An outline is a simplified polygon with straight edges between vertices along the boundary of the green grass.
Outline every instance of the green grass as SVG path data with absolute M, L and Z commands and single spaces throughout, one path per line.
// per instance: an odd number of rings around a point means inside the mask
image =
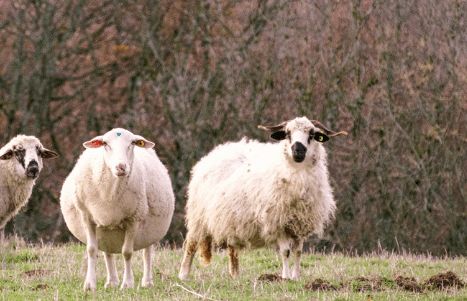
M 105 267 L 101 254 L 98 261 L 98 290 L 94 293 L 83 293 L 82 288 L 85 271 L 84 244 L 68 244 L 59 246 L 43 245 L 26 245 L 18 239 L 11 239 L 1 246 L 1 265 L 0 288 L 2 300 L 137 300 L 193 300 L 198 298 L 194 293 L 216 300 L 467 300 L 467 288 L 438 291 L 426 290 L 421 293 L 408 292 L 398 288 L 393 279 L 397 276 L 415 277 L 418 282 L 423 282 L 431 276 L 440 272 L 453 271 L 466 283 L 467 261 L 464 257 L 444 259 L 410 255 L 402 256 L 389 254 L 361 256 L 345 256 L 339 253 L 328 255 L 315 253 L 303 255 L 301 281 L 261 282 L 256 280 L 258 276 L 265 273 L 277 273 L 280 268 L 280 262 L 274 252 L 266 249 L 240 252 L 240 266 L 241 276 L 237 279 L 230 279 L 227 269 L 227 257 L 221 253 L 214 255 L 211 266 L 201 267 L 195 259 L 191 280 L 182 283 L 177 277 L 179 264 L 182 253 L 181 249 L 157 248 L 155 252 L 154 279 L 154 287 L 149 289 L 138 288 L 122 291 L 117 289 L 105 290 L 103 286 L 105 281 Z M 345 287 L 335 291 L 311 291 L 304 288 L 306 283 L 317 278 L 321 278 L 337 286 L 344 282 Z M 380 291 L 356 291 L 362 284 L 356 278 L 361 276 L 371 279 L 379 277 L 384 288 Z M 136 281 L 140 281 L 142 276 L 142 263 L 141 252 L 137 252 L 133 264 Z M 122 260 L 118 259 L 118 267 L 121 278 L 122 268 Z

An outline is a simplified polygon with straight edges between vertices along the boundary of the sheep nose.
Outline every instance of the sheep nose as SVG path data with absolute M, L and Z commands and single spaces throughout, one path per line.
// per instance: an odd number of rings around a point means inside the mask
M 39 172 L 39 170 L 38 163 L 34 160 L 32 160 L 28 165 L 28 166 L 26 170 L 26 176 L 29 178 L 34 179 L 38 176 Z
M 295 142 L 292 146 L 292 152 L 293 158 L 295 162 L 300 162 L 304 161 L 307 149 L 303 144 L 299 142 Z
M 126 164 L 122 163 L 120 163 L 116 165 L 116 169 L 118 177 L 119 176 L 125 176 L 127 173 L 127 169 Z

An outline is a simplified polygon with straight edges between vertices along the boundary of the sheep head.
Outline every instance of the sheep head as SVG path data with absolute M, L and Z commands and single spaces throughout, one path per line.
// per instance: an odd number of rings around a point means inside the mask
M 320 122 L 316 120 L 310 120 L 306 117 L 297 117 L 295 119 L 283 122 L 277 125 L 269 126 L 258 125 L 259 128 L 270 132 L 271 139 L 280 140 L 284 140 L 287 145 L 287 151 L 294 161 L 298 163 L 305 161 L 307 152 L 310 148 L 314 148 L 317 143 L 323 143 L 329 140 L 330 137 L 334 137 L 340 135 L 348 135 L 345 131 L 336 132 L 328 129 Z
M 147 148 L 153 148 L 155 144 L 141 136 L 134 134 L 127 130 L 120 128 L 115 128 L 101 136 L 97 136 L 90 140 L 83 143 L 84 148 L 102 148 L 104 155 L 104 161 L 107 166 L 115 177 L 122 177 L 129 176 L 133 164 L 134 156 L 134 147 Z
M 18 135 L 14 138 L 2 148 L 0 150 L 0 160 L 7 161 L 13 165 L 13 170 L 19 178 L 33 180 L 37 178 L 43 167 L 42 159 L 56 158 L 59 155 L 53 151 L 44 148 L 39 139 L 33 136 Z

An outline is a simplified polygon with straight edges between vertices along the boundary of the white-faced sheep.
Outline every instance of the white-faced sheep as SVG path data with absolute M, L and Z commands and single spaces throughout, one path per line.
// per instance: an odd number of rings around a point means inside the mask
M 325 225 L 334 214 L 335 204 L 328 176 L 326 152 L 322 144 L 331 137 L 347 133 L 331 131 L 319 122 L 302 117 L 274 126 L 258 126 L 260 128 L 271 132 L 271 137 L 280 143 L 262 143 L 245 139 L 238 142 L 224 144 L 217 147 L 199 161 L 194 167 L 188 189 L 188 198 L 186 206 L 186 225 L 188 230 L 184 246 L 184 254 L 178 278 L 184 279 L 188 277 L 195 252 L 199 249 L 202 257 L 207 264 L 211 259 L 212 244 L 227 247 L 229 252 L 229 271 L 232 277 L 238 275 L 238 249 L 268 246 L 277 246 L 283 265 L 282 278 L 298 279 L 299 275 L 300 259 L 304 240 L 313 233 L 321 234 Z M 290 272 L 288 261 L 291 254 L 295 259 L 293 270 Z
M 12 139 L 4 146 L 0 150 L 0 229 L 2 229 L 9 220 L 15 216 L 18 212 L 27 202 L 31 195 L 35 181 L 43 167 L 42 159 L 47 159 L 57 157 L 56 153 L 43 147 L 39 139 L 33 136 L 18 135 Z
M 107 280 L 105 287 L 116 287 L 119 281 L 112 253 L 122 253 L 125 261 L 123 278 L 121 289 L 134 287 L 134 281 L 131 265 L 133 251 L 143 249 L 144 265 L 141 287 L 152 286 L 151 255 L 151 246 L 165 236 L 170 224 L 174 209 L 174 196 L 170 179 L 166 168 L 161 162 L 153 149 L 154 143 L 147 140 L 124 129 L 117 128 L 84 143 L 85 150 L 64 183 L 61 192 L 61 208 L 66 223 L 72 234 L 87 245 L 87 270 L 84 286 L 84 290 L 96 290 L 95 264 L 98 249 L 103 251 L 107 270 Z

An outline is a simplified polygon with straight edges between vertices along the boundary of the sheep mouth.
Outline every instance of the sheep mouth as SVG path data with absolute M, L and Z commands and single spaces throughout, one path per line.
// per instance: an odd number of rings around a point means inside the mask
M 118 171 L 114 174 L 118 177 L 122 177 L 127 176 L 127 172 Z
M 36 179 L 38 176 L 38 172 L 27 172 L 26 175 L 27 178 L 32 179 Z
M 293 158 L 294 161 L 298 163 L 300 163 L 304 161 L 305 159 L 305 155 L 294 155 Z

